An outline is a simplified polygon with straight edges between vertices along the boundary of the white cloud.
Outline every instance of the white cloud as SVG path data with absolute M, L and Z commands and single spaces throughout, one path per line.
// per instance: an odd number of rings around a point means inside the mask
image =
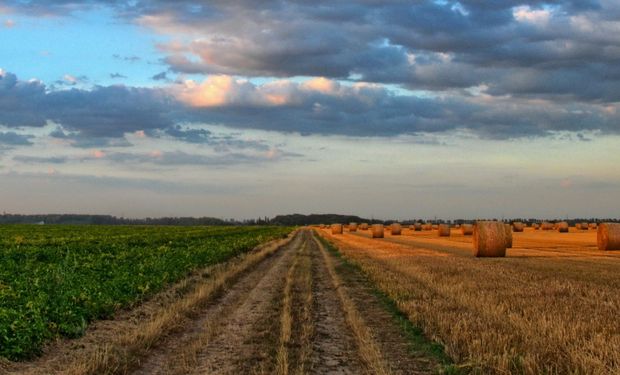
M 551 17 L 551 11 L 544 9 L 533 9 L 528 6 L 518 6 L 513 9 L 513 16 L 517 21 L 521 22 L 525 22 L 535 24 L 541 26 L 547 24 Z
M 78 81 L 78 79 L 74 76 L 69 74 L 65 74 L 63 77 L 63 80 L 67 82 L 68 84 L 73 85 L 77 83 Z

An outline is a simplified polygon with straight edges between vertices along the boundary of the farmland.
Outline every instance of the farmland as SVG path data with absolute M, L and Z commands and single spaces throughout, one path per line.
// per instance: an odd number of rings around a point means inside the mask
M 618 272 L 620 251 L 598 251 L 596 231 L 570 228 L 568 233 L 528 229 L 512 233 L 513 245 L 501 258 L 475 258 L 472 253 L 472 238 L 453 228 L 447 236 L 440 236 L 437 229 L 414 231 L 406 226 L 383 228 L 340 225 L 332 228 L 224 227 L 1 226 L 4 265 L 2 270 L 3 310 L 3 328 L 9 335 L 0 369 L 9 374 L 238 374 L 340 373 L 351 374 L 461 374 L 618 373 L 620 360 L 619 324 L 615 318 L 620 305 Z M 382 237 L 372 238 L 374 230 L 380 229 Z
M 384 239 L 372 239 L 369 231 L 332 235 L 330 230 L 320 230 L 321 235 L 334 243 L 346 258 L 359 265 L 378 287 L 389 295 L 414 324 L 420 326 L 428 336 L 444 345 L 446 351 L 461 368 L 480 373 L 523 373 L 528 374 L 551 373 L 620 373 L 620 324 L 617 318 L 620 302 L 619 287 L 620 251 L 599 251 L 596 246 L 596 231 L 581 231 L 571 228 L 569 234 L 552 231 L 536 231 L 527 227 L 523 233 L 513 233 L 513 248 L 507 250 L 506 258 L 476 258 L 472 256 L 472 238 L 453 229 L 450 237 L 438 237 L 437 231 L 414 231 L 406 229 L 397 237 L 386 231 Z
M 82 335 L 91 321 L 111 317 L 118 309 L 131 306 L 183 277 L 194 269 L 225 261 L 262 243 L 286 235 L 291 229 L 279 227 L 191 227 L 81 226 L 0 226 L 0 357 L 11 359 L 24 359 L 40 353 L 44 343 L 57 337 L 77 337 Z

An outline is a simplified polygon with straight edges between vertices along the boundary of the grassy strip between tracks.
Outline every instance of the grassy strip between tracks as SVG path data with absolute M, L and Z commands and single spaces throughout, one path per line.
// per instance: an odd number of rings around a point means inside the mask
M 464 369 L 460 368 L 454 364 L 450 358 L 445 352 L 441 344 L 428 339 L 424 334 L 421 328 L 417 327 L 407 318 L 406 314 L 399 309 L 395 301 L 384 292 L 375 286 L 360 266 L 345 257 L 338 249 L 335 245 L 320 235 L 316 236 L 330 253 L 342 262 L 335 268 L 341 272 L 344 270 L 351 271 L 362 275 L 364 281 L 370 288 L 385 310 L 389 312 L 393 320 L 401 329 L 404 336 L 407 340 L 411 354 L 419 355 L 422 353 L 438 362 L 442 366 L 437 371 L 441 374 L 465 374 Z

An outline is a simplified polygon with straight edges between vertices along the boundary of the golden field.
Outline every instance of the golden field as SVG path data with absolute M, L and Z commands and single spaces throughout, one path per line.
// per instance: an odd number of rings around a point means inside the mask
M 523 233 L 513 233 L 514 244 L 505 258 L 473 258 L 472 253 L 472 237 L 462 235 L 459 229 L 452 229 L 450 237 L 438 237 L 436 230 L 419 232 L 404 229 L 401 236 L 393 236 L 386 230 L 384 239 L 370 239 L 370 231 L 332 235 L 330 230 L 319 230 L 320 234 L 335 244 L 346 257 L 358 264 L 376 285 L 397 302 L 400 309 L 431 338 L 442 343 L 450 356 L 462 367 L 478 373 L 506 373 L 529 374 L 552 373 L 607 374 L 620 373 L 620 323 L 617 318 L 620 307 L 620 251 L 599 251 L 596 246 L 596 230 L 581 231 L 571 228 L 569 234 L 552 231 L 536 231 L 527 227 Z

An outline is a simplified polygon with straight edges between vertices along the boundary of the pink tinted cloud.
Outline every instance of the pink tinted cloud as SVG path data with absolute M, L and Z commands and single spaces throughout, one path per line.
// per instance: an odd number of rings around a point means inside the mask
M 104 151 L 100 150 L 93 150 L 91 153 L 92 157 L 96 159 L 101 159 L 106 157 L 106 153 Z
M 286 79 L 273 81 L 259 85 L 227 75 L 214 75 L 201 82 L 196 82 L 188 79 L 179 85 L 172 86 L 170 90 L 176 98 L 192 107 L 219 107 L 240 105 L 247 106 L 277 106 L 292 105 L 302 103 L 304 99 L 313 95 L 352 97 L 360 98 L 368 94 L 373 89 L 383 89 L 377 85 L 366 85 L 358 84 L 351 86 L 343 86 L 338 81 L 320 77 L 314 78 L 301 83 L 291 81 Z

